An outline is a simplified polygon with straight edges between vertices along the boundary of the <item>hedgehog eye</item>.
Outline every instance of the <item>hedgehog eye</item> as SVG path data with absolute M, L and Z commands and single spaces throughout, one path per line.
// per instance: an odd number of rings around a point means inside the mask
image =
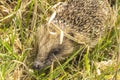
M 53 49 L 50 53 L 54 54 L 55 55 L 59 54 L 61 50 L 61 48 L 57 48 Z

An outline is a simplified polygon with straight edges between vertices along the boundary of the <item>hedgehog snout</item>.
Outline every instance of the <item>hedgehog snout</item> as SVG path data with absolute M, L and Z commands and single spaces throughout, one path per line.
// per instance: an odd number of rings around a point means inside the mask
M 36 61 L 32 64 L 32 68 L 35 70 L 39 70 L 43 68 L 43 64 L 45 64 L 37 61 Z

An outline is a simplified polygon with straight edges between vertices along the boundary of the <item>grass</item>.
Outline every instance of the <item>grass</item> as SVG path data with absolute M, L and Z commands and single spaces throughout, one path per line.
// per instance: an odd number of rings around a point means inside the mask
M 120 80 L 120 44 L 120 37 L 119 33 L 120 29 L 119 30 L 120 22 L 120 1 L 117 1 L 117 2 L 113 8 L 116 14 L 116 19 L 114 27 L 105 35 L 103 39 L 99 41 L 98 45 L 91 51 L 90 51 L 88 47 L 84 56 L 78 55 L 79 52 L 83 52 L 85 50 L 84 47 L 75 52 L 72 56 L 65 60 L 66 61 L 62 64 L 58 61 L 59 66 L 55 67 L 53 62 L 50 68 L 51 69 L 45 69 L 39 72 L 37 71 L 33 71 L 31 68 L 32 62 L 34 58 L 35 57 L 31 57 L 31 55 L 36 55 L 32 52 L 33 50 L 34 37 L 37 27 L 38 27 L 46 22 L 46 18 L 51 15 L 51 7 L 60 0 L 24 0 L 26 1 L 18 0 L 1 0 L 0 3 L 0 80 Z M 77 55 L 80 56 L 80 59 L 77 59 Z

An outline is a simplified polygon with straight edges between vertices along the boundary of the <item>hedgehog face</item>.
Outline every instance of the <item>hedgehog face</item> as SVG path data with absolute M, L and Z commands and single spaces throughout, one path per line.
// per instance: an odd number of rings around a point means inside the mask
M 37 51 L 37 55 L 34 63 L 33 64 L 33 68 L 36 69 L 41 69 L 46 66 L 49 66 L 52 62 L 56 60 L 56 57 L 58 61 L 59 60 L 63 59 L 67 56 L 71 54 L 69 53 L 72 53 L 74 47 L 73 46 L 73 42 L 70 40 L 66 38 L 65 37 L 62 44 L 60 44 L 60 38 L 59 40 L 60 35 L 58 34 L 54 34 L 56 35 L 50 34 L 50 32 L 44 27 L 40 27 L 42 28 L 39 28 L 37 33 L 36 40 L 36 44 L 37 48 L 36 46 Z

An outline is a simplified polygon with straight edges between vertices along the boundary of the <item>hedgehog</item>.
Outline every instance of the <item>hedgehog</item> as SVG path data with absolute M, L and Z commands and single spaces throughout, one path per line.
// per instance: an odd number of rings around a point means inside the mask
M 109 2 L 108 4 L 108 0 L 69 0 L 65 2 L 60 2 L 54 6 L 53 7 L 54 10 L 52 15 L 46 24 L 43 25 L 37 29 L 36 38 L 36 47 L 35 47 L 37 55 L 33 64 L 33 68 L 35 69 L 39 69 L 40 70 L 47 66 L 50 66 L 52 62 L 56 61 L 56 59 L 60 61 L 63 60 L 68 57 L 76 50 L 78 46 L 82 45 L 86 45 L 91 47 L 92 48 L 98 43 L 99 39 L 101 39 L 104 35 L 106 33 L 106 29 L 109 29 L 110 27 L 109 20 L 110 22 L 111 16 L 111 8 Z

